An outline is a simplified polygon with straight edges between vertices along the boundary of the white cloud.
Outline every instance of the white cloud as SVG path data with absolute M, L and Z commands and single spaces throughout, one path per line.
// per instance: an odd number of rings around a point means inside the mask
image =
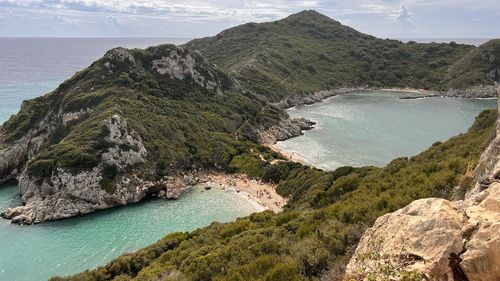
M 275 20 L 305 9 L 314 9 L 364 32 L 385 37 L 396 37 L 410 33 L 423 37 L 438 36 L 432 34 L 467 37 L 478 37 L 480 33 L 499 34 L 498 30 L 492 27 L 500 25 L 500 7 L 497 0 L 317 0 L 140 0 L 0 0 L 0 36 L 32 36 L 36 31 L 29 30 L 35 26 L 61 25 L 50 28 L 59 31 L 58 35 L 78 36 L 90 34 L 94 36 L 174 36 L 195 37 L 212 35 L 225 28 L 247 22 L 259 22 Z M 464 15 L 470 22 L 478 23 L 474 26 L 463 26 Z M 472 19 L 483 19 L 476 22 Z
M 386 6 L 378 4 L 363 4 L 359 5 L 360 9 L 367 11 L 369 13 L 386 13 L 388 9 L 387 10 Z
M 10 18 L 13 14 L 14 13 L 10 10 L 5 8 L 1 9 L 0 10 L 0 19 L 5 19 Z
M 394 22 L 399 23 L 401 27 L 404 31 L 412 31 L 415 29 L 415 25 L 412 18 L 412 13 L 410 12 L 405 4 L 401 4 L 399 9 L 400 10 L 394 11 L 394 13 L 390 15 L 390 18 L 392 18 Z

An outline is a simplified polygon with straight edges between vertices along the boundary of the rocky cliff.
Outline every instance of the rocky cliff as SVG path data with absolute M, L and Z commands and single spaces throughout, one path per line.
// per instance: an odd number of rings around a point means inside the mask
M 453 280 L 464 281 L 468 280 L 493 281 L 500 281 L 500 123 L 497 119 L 496 136 L 481 157 L 474 173 L 474 186 L 466 194 L 464 200 L 451 201 L 436 198 L 420 199 L 397 211 L 378 218 L 374 225 L 365 232 L 347 268 L 346 277 L 364 281 L 367 276 L 390 277 L 394 279 L 415 278 L 406 280 L 433 280 L 444 281 Z
M 295 119 L 286 119 L 281 121 L 276 125 L 269 128 L 259 133 L 259 143 L 266 145 L 274 144 L 278 141 L 282 141 L 302 135 L 304 130 L 310 130 L 314 128 L 315 122 L 304 118 L 299 118 Z
M 28 224 L 76 216 L 111 207 L 139 201 L 153 193 L 168 198 L 177 198 L 188 185 L 193 183 L 193 171 L 199 168 L 225 168 L 233 156 L 256 144 L 257 132 L 273 126 L 287 117 L 283 112 L 260 101 L 217 67 L 207 62 L 198 52 L 171 45 L 162 45 L 143 50 L 118 48 L 108 51 L 105 56 L 60 85 L 55 91 L 39 98 L 25 102 L 20 112 L 0 127 L 0 182 L 18 182 L 23 205 L 6 210 L 0 215 L 15 223 Z
M 7 219 L 11 219 L 13 223 L 28 224 L 71 217 L 85 214 L 115 206 L 138 202 L 151 194 L 164 194 L 165 198 L 178 198 L 188 185 L 193 183 L 193 176 L 187 176 L 168 177 L 157 181 L 149 181 L 141 179 L 134 173 L 117 176 L 118 172 L 134 166 L 134 165 L 146 162 L 147 152 L 140 137 L 131 129 L 127 125 L 126 121 L 120 115 L 114 115 L 102 123 L 109 133 L 104 139 L 111 145 L 101 154 L 101 160 L 98 165 L 90 170 L 79 171 L 75 173 L 65 168 L 59 168 L 51 173 L 50 177 L 36 179 L 29 173 L 28 169 L 23 169 L 18 180 L 20 193 L 22 196 L 23 206 L 7 209 L 0 215 Z

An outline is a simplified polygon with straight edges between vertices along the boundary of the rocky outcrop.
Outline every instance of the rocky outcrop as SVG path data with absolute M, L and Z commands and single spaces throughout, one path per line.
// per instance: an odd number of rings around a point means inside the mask
M 449 89 L 445 91 L 430 91 L 430 93 L 425 95 L 420 94 L 418 95 L 414 95 L 402 97 L 399 99 L 416 99 L 430 97 L 439 97 L 462 98 L 493 98 L 497 97 L 496 87 L 493 85 L 479 85 L 464 89 Z
M 278 141 L 283 141 L 295 137 L 302 135 L 304 130 L 309 130 L 314 128 L 315 122 L 304 118 L 300 118 L 296 119 L 288 119 L 282 120 L 279 124 L 259 133 L 259 142 L 264 145 L 268 145 L 276 143 Z
M 57 119 L 52 112 L 48 112 L 44 118 L 34 126 L 22 137 L 11 143 L 6 143 L 2 141 L 3 137 L 4 136 L 0 135 L 0 184 L 12 181 L 17 181 L 25 167 L 27 162 L 33 158 L 45 145 L 56 128 Z
M 451 280 L 466 281 L 470 280 L 491 281 L 498 281 L 500 277 L 500 143 L 500 125 L 498 119 L 496 137 L 482 155 L 475 172 L 475 187 L 467 193 L 464 200 L 450 201 L 444 199 L 432 198 L 417 200 L 404 208 L 378 218 L 374 225 L 365 232 L 346 270 L 346 275 L 357 280 L 361 280 L 371 273 L 381 277 L 385 272 L 377 266 L 381 264 L 390 266 L 400 279 L 404 274 L 420 274 L 427 280 L 447 281 Z
M 178 50 L 172 50 L 169 56 L 158 59 L 152 61 L 152 68 L 160 74 L 163 75 L 167 75 L 172 79 L 178 79 L 183 80 L 187 78 L 191 79 L 196 84 L 209 90 L 216 90 L 218 94 L 222 94 L 222 90 L 220 86 L 220 82 L 216 79 L 215 75 L 209 70 L 203 76 L 197 69 L 196 57 L 201 60 L 201 54 L 198 52 L 184 52 L 183 47 L 178 47 Z
M 133 51 L 121 47 L 115 48 L 107 52 L 103 59 L 106 60 L 104 67 L 111 73 L 118 70 L 121 64 L 127 65 L 130 73 L 137 73 L 138 75 L 143 71 L 151 71 L 156 73 L 169 79 L 186 81 L 211 91 L 213 91 L 220 95 L 228 88 L 240 90 L 240 86 L 233 78 L 228 76 L 223 73 L 216 67 L 208 63 L 203 57 L 199 51 L 190 51 L 180 46 L 166 45 L 145 49 L 153 58 L 150 63 L 150 67 L 144 68 L 141 58 L 136 58 Z
M 19 178 L 19 189 L 22 196 L 23 206 L 8 209 L 0 215 L 5 218 L 10 219 L 13 223 L 24 224 L 29 224 L 72 217 L 85 214 L 115 206 L 138 202 L 152 194 L 157 194 L 165 198 L 178 198 L 188 185 L 193 183 L 192 176 L 183 175 L 166 177 L 158 181 L 150 181 L 142 180 L 133 173 L 127 174 L 122 171 L 135 165 L 146 161 L 147 152 L 140 137 L 128 126 L 126 121 L 120 115 L 114 115 L 105 121 L 103 125 L 107 128 L 108 134 L 106 140 L 109 145 L 106 152 L 101 155 L 101 161 L 98 166 L 89 171 L 79 171 L 75 173 L 71 171 L 59 168 L 53 172 L 51 178 L 38 179 L 34 178 L 25 169 Z M 106 176 L 104 170 L 111 168 L 117 173 L 113 177 Z
M 1 214 L 2 218 L 10 219 L 12 223 L 23 224 L 30 224 L 73 217 L 90 213 L 100 210 L 122 205 L 139 202 L 149 195 L 157 195 L 162 198 L 176 199 L 194 183 L 191 176 L 187 177 L 182 175 L 166 177 L 158 181 L 146 181 L 134 176 L 122 176 L 117 180 L 115 190 L 111 193 L 101 188 L 102 172 L 100 168 L 96 167 L 91 171 L 78 173 L 74 175 L 66 171 L 61 171 L 53 185 L 42 184 L 42 186 L 30 185 L 23 196 L 25 205 L 8 209 Z
M 479 85 L 464 89 L 450 89 L 445 91 L 441 91 L 436 94 L 439 96 L 458 98 L 492 98 L 497 97 L 497 93 L 495 85 Z

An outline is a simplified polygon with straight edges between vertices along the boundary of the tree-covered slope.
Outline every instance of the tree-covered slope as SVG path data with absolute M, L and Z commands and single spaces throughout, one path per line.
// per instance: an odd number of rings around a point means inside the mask
M 494 39 L 496 40 L 491 40 L 477 48 L 475 48 L 450 66 L 445 76 L 444 81 L 449 87 L 456 88 L 461 88 L 482 83 L 487 83 L 486 81 L 491 80 L 500 83 L 500 39 Z
M 50 94 L 25 102 L 20 112 L 9 119 L 0 129 L 0 182 L 19 179 L 20 190 L 26 206 L 12 210 L 3 215 L 18 222 L 28 223 L 60 218 L 89 212 L 93 210 L 140 200 L 153 190 L 133 191 L 137 185 L 144 185 L 143 181 L 154 183 L 177 172 L 194 168 L 212 167 L 225 168 L 231 159 L 256 144 L 258 131 L 277 123 L 286 114 L 261 101 L 243 89 L 231 78 L 205 60 L 199 53 L 171 45 L 163 45 L 142 50 L 128 50 L 120 48 L 109 51 L 104 57 L 62 84 Z
M 365 228 L 381 215 L 398 209 L 417 199 L 427 197 L 450 197 L 454 187 L 460 185 L 470 189 L 471 179 L 467 173 L 467 166 L 477 163 L 480 155 L 494 136 L 496 111 L 490 110 L 479 115 L 473 127 L 466 133 L 453 138 L 443 143 L 436 143 L 429 149 L 414 157 L 396 159 L 383 168 L 342 168 L 330 173 L 292 163 L 282 162 L 274 165 L 264 161 L 256 154 L 246 154 L 234 159 L 230 164 L 235 170 L 261 176 L 273 181 L 279 181 L 280 191 L 292 195 L 289 209 L 279 214 L 264 212 L 224 224 L 216 223 L 189 233 L 172 233 L 151 246 L 133 253 L 123 255 L 105 266 L 67 278 L 52 278 L 58 280 L 204 280 L 340 280 L 343 270 Z M 415 275 L 413 280 L 425 280 Z
M 314 11 L 304 11 L 278 21 L 265 23 L 249 23 L 226 30 L 213 37 L 198 39 L 188 42 L 186 46 L 199 50 L 211 61 L 233 74 L 243 85 L 275 102 L 288 96 L 344 87 L 368 86 L 373 87 L 407 87 L 442 90 L 450 88 L 466 88 L 482 84 L 493 84 L 492 70 L 500 65 L 499 41 L 493 41 L 479 48 L 473 46 L 452 43 L 448 44 L 421 44 L 413 42 L 405 43 L 396 40 L 380 39 L 359 32 Z M 462 79 L 468 73 L 475 73 L 473 78 Z

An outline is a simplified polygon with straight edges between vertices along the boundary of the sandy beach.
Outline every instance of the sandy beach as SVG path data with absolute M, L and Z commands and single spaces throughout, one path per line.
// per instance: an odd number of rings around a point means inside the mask
M 312 167 L 313 166 L 312 164 L 307 162 L 303 157 L 295 152 L 290 152 L 285 150 L 281 148 L 275 144 L 267 146 L 270 148 L 274 151 L 279 153 L 284 156 L 284 157 L 290 161 L 300 163 L 304 165 L 310 166 Z M 280 160 L 275 160 L 270 164 L 273 164 Z
M 381 89 L 382 91 L 393 92 L 404 92 L 411 93 L 428 95 L 434 93 L 431 91 L 423 89 L 407 88 L 384 88 L 386 89 Z
M 277 213 L 282 211 L 288 200 L 276 193 L 276 186 L 270 183 L 265 183 L 258 179 L 254 179 L 242 174 L 229 174 L 221 172 L 212 172 L 199 176 L 204 181 L 203 186 L 207 186 L 213 188 L 221 188 L 221 189 L 235 192 L 243 198 L 247 199 L 251 204 L 255 205 L 257 211 L 271 210 Z

